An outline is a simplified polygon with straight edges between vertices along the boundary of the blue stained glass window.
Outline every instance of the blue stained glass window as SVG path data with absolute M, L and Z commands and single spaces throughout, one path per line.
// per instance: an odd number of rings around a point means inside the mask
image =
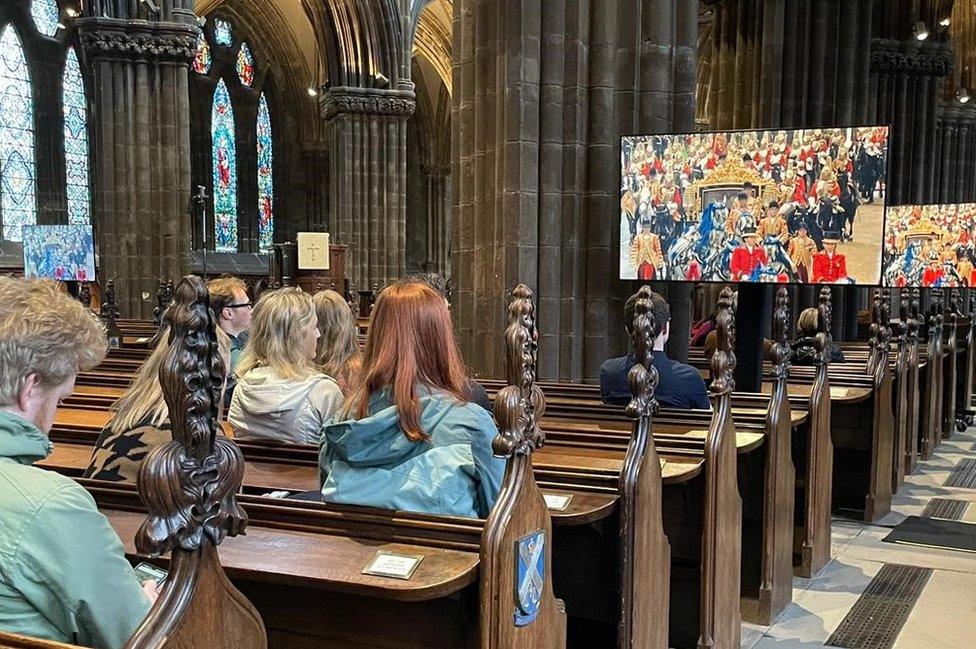
M 215 41 L 218 45 L 227 46 L 231 46 L 233 41 L 233 34 L 231 26 L 228 22 L 220 19 L 215 19 L 215 30 L 214 35 Z
M 237 188 L 236 145 L 233 108 L 225 82 L 221 79 L 216 87 L 212 109 L 211 126 L 212 132 L 214 203 L 216 250 L 223 252 L 236 252 L 238 248 L 237 223 Z
M 236 67 L 239 78 L 244 85 L 249 87 L 253 85 L 254 79 L 254 60 L 247 43 L 242 43 L 241 47 L 238 54 Z
M 33 0 L 31 3 L 31 13 L 37 29 L 41 34 L 51 37 L 57 33 L 59 22 L 59 9 L 56 0 Z
M 273 243 L 274 220 L 273 215 L 273 200 L 274 196 L 273 177 L 273 152 L 272 129 L 266 96 L 262 94 L 259 101 L 256 132 L 257 136 L 257 148 L 259 219 L 258 226 L 260 247 L 262 251 L 270 249 Z
M 87 127 L 87 110 L 84 84 L 78 59 L 74 49 L 70 48 L 67 53 L 63 82 L 64 134 L 68 223 L 75 225 L 90 225 L 89 155 Z
M 0 36 L 0 221 L 2 225 L 2 238 L 13 241 L 22 241 L 21 226 L 34 224 L 36 220 L 34 133 L 34 120 L 32 90 L 29 72 L 21 41 L 13 27 L 8 25 Z

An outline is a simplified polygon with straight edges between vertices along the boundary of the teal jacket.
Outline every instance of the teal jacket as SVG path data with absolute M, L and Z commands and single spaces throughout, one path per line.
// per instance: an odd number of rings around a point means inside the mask
M 495 422 L 485 409 L 473 403 L 462 403 L 445 394 L 435 392 L 421 397 L 421 426 L 430 438 L 426 441 L 412 442 L 401 432 L 396 408 L 385 390 L 372 395 L 366 419 L 331 422 L 324 427 L 320 458 L 323 481 L 322 494 L 325 501 L 398 510 L 467 517 L 486 517 L 496 501 L 505 470 L 505 460 L 493 457 L 490 443 L 498 433 Z
M 53 445 L 32 423 L 0 410 L 0 630 L 45 639 L 111 649 L 121 648 L 142 621 L 151 606 L 126 558 L 122 543 L 87 491 L 71 479 L 30 465 L 50 454 Z

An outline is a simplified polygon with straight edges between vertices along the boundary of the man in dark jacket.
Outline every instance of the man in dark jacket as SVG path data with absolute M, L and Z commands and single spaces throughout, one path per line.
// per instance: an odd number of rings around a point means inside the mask
M 669 336 L 670 306 L 658 293 L 651 293 L 652 304 L 651 312 L 659 328 L 659 334 L 653 345 L 653 365 L 657 369 L 660 379 L 655 395 L 660 405 L 690 409 L 711 409 L 704 381 L 695 368 L 668 358 L 664 350 Z M 616 405 L 626 405 L 631 397 L 627 374 L 636 362 L 632 349 L 627 356 L 607 360 L 602 364 L 600 377 L 601 397 L 604 403 Z M 632 334 L 631 329 L 638 295 L 634 294 L 626 301 L 624 312 L 628 337 Z

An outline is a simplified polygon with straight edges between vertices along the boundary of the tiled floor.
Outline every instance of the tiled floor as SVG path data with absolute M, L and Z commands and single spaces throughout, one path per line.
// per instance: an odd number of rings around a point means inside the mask
M 976 554 L 896 545 L 881 541 L 905 516 L 919 515 L 932 498 L 949 498 L 971 502 L 962 519 L 976 523 L 976 491 L 942 487 L 942 483 L 960 459 L 976 457 L 976 428 L 941 443 L 933 460 L 921 464 L 895 498 L 892 512 L 874 526 L 835 518 L 833 526 L 832 560 L 815 579 L 795 579 L 793 604 L 769 628 L 743 623 L 742 649 L 809 649 L 822 646 L 846 615 L 863 591 L 885 562 L 931 568 L 935 571 L 900 634 L 894 649 L 948 649 L 976 647 Z

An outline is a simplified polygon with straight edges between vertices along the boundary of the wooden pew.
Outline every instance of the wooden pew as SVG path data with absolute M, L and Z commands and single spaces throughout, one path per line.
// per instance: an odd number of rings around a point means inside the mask
M 516 293 L 519 316 L 509 330 L 510 366 L 520 383 L 513 385 L 496 411 L 503 431 L 496 443 L 496 453 L 511 456 L 498 503 L 486 521 L 292 501 L 279 502 L 243 495 L 239 502 L 253 523 L 248 536 L 228 542 L 224 558 L 229 573 L 265 615 L 272 646 L 307 647 L 428 646 L 431 636 L 451 647 L 565 647 L 565 617 L 552 593 L 550 559 L 551 527 L 544 503 L 532 476 L 531 451 L 542 439 L 534 425 L 535 393 L 525 366 L 518 365 L 526 356 L 520 348 L 535 337 L 534 329 L 520 324 L 530 295 Z M 139 508 L 131 486 L 83 481 L 124 537 L 136 522 L 131 510 Z M 380 548 L 407 554 L 421 549 L 424 557 L 411 580 L 405 581 L 361 574 L 364 566 Z M 530 539 L 544 549 L 540 566 L 542 592 L 538 598 L 518 597 L 516 570 L 519 546 L 525 549 Z

